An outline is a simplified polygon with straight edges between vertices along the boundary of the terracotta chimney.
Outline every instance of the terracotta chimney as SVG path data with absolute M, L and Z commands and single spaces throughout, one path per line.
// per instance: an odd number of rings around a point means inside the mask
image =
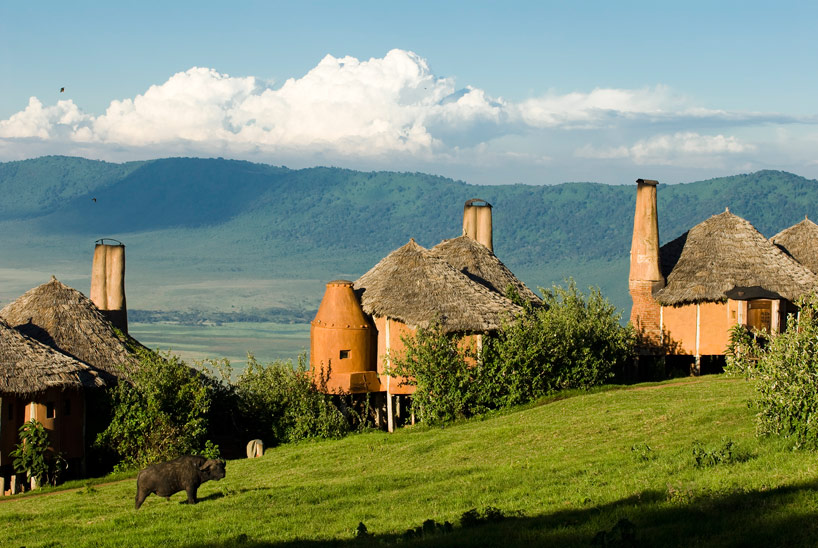
M 113 239 L 116 244 L 108 244 L 104 243 L 106 239 L 101 239 L 96 242 L 92 268 L 92 273 L 90 298 L 108 320 L 116 327 L 125 333 L 128 333 L 127 310 L 125 295 L 125 245 Z
M 463 223 L 463 234 L 468 236 L 482 244 L 493 252 L 492 227 L 492 206 L 487 201 L 480 199 L 470 199 L 464 204 Z
M 661 335 L 660 317 L 660 306 L 652 297 L 653 291 L 666 285 L 660 269 L 657 203 L 657 181 L 638 179 L 633 235 L 630 256 L 629 290 L 633 300 L 631 319 L 632 324 L 645 335 L 658 341 Z

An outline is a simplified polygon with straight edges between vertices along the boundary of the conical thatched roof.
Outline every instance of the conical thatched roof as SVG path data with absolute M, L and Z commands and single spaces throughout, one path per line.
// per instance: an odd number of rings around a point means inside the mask
M 429 251 L 411 241 L 391 253 L 355 282 L 354 287 L 361 294 L 361 303 L 365 312 L 374 316 L 386 316 L 415 327 L 427 327 L 439 319 L 445 332 L 484 332 L 498 329 L 505 318 L 521 313 L 522 309 L 504 297 L 471 280 L 446 262 L 432 255 Z
M 29 394 L 43 391 L 53 387 L 67 388 L 102 387 L 106 385 L 106 374 L 49 347 L 20 333 L 0 319 L 0 394 Z
M 442 259 L 474 281 L 502 295 L 506 294 L 507 289 L 510 285 L 518 294 L 524 300 L 540 304 L 541 299 L 534 293 L 521 281 L 485 246 L 468 236 L 464 235 L 453 239 L 444 240 L 429 250 L 433 256 Z
M 797 224 L 780 232 L 771 238 L 771 241 L 799 262 L 808 268 L 814 273 L 818 273 L 818 225 L 806 218 Z
M 655 299 L 664 306 L 705 301 L 719 301 L 725 299 L 725 293 L 737 286 L 748 287 L 757 286 L 778 294 L 791 301 L 806 293 L 818 288 L 818 278 L 808 269 L 783 252 L 763 236 L 746 220 L 726 211 L 695 226 L 689 231 L 661 248 L 662 269 L 667 281 L 666 286 L 654 294 Z
M 122 373 L 117 366 L 124 365 L 128 368 L 137 364 L 138 360 L 131 350 L 141 345 L 126 335 L 118 335 L 110 322 L 105 319 L 93 302 L 78 291 L 67 286 L 52 277 L 51 281 L 30 290 L 0 311 L 0 316 L 10 325 L 22 333 L 66 354 L 114 375 Z

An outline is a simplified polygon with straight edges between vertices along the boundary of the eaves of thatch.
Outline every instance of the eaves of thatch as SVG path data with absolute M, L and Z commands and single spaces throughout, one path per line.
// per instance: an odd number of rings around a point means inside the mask
M 115 330 L 113 326 L 90 300 L 80 292 L 63 284 L 53 277 L 51 281 L 30 290 L 0 311 L 0 317 L 20 332 L 49 346 L 62 353 L 82 361 L 96 368 L 118 376 L 122 374 L 122 365 L 126 370 L 139 363 L 133 351 L 141 345 L 130 337 Z
M 818 225 L 806 218 L 804 220 L 795 225 L 780 232 L 771 238 L 772 242 L 796 260 L 808 268 L 814 273 L 818 273 Z
M 389 254 L 354 283 L 354 288 L 361 296 L 362 310 L 373 316 L 385 316 L 402 322 L 413 327 L 427 327 L 439 321 L 445 332 L 486 332 L 499 329 L 503 321 L 521 313 L 522 309 L 503 296 L 475 282 L 443 260 L 435 256 L 428 250 L 411 241 Z
M 697 225 L 678 238 L 663 246 L 660 251 L 663 274 L 666 278 L 666 286 L 654 293 L 654 297 L 661 305 L 677 305 L 707 301 L 722 301 L 726 299 L 726 293 L 736 287 L 759 287 L 777 294 L 791 301 L 818 288 L 818 279 L 811 271 L 775 246 L 744 219 L 725 211 Z
M 0 319 L 0 394 L 12 394 L 23 395 L 42 392 L 50 388 L 97 388 L 106 386 L 106 378 L 110 378 L 107 374 L 51 348 L 20 333 Z
M 538 304 L 543 301 L 521 281 L 485 246 L 468 236 L 463 235 L 456 238 L 444 240 L 429 250 L 432 255 L 445 261 L 474 281 L 500 294 L 505 296 L 508 288 L 512 287 L 523 300 Z

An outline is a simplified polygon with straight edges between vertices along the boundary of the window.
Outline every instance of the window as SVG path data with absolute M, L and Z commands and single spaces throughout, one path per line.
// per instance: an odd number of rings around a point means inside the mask
M 350 350 L 340 350 L 339 360 L 340 359 L 347 359 L 349 358 Z
M 748 302 L 748 326 L 755 329 L 770 332 L 771 328 L 771 300 L 752 300 Z
M 46 403 L 46 417 L 47 419 L 51 419 L 55 418 L 55 406 L 53 401 L 51 401 Z

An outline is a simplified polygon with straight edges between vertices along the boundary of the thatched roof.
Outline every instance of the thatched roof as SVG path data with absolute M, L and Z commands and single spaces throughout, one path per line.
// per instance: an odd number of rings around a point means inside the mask
M 126 335 L 116 332 L 110 322 L 105 319 L 94 303 L 80 292 L 63 284 L 53 277 L 51 281 L 30 290 L 0 311 L 0 316 L 18 331 L 70 356 L 115 375 L 120 375 L 119 365 L 134 366 L 139 361 L 131 350 L 141 345 Z
M 747 287 L 758 286 L 792 301 L 818 287 L 818 278 L 808 269 L 783 252 L 763 236 L 746 220 L 726 211 L 708 219 L 660 249 L 663 274 L 666 278 L 666 286 L 654 293 L 654 298 L 663 305 L 673 305 L 705 301 L 720 301 L 725 299 L 725 293 L 738 286 Z
M 468 236 L 464 235 L 456 238 L 444 240 L 429 250 L 433 256 L 442 259 L 474 281 L 504 296 L 510 285 L 522 299 L 539 304 L 542 300 L 521 281 L 485 246 Z
M 354 287 L 361 296 L 362 307 L 366 313 L 375 316 L 386 316 L 400 321 L 414 327 L 427 327 L 439 320 L 445 332 L 482 332 L 495 330 L 501 327 L 502 321 L 522 312 L 521 308 L 497 293 L 471 280 L 465 275 L 411 240 L 410 242 L 392 252 L 355 282 Z
M 53 387 L 65 388 L 102 387 L 106 385 L 106 374 L 22 334 L 10 326 L 4 321 L 0 319 L 0 394 L 29 394 L 43 391 Z
M 818 225 L 806 218 L 797 224 L 780 232 L 771 238 L 771 241 L 799 262 L 808 268 L 814 273 L 818 273 Z

